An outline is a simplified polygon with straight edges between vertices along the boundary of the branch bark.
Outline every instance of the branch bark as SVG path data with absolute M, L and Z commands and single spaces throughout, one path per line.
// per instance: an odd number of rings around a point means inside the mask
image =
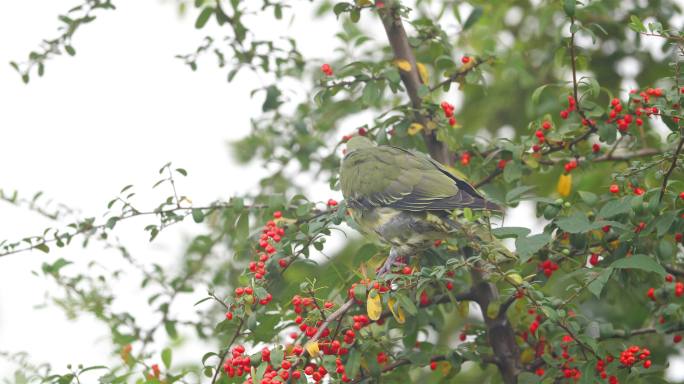
M 498 296 L 498 290 L 494 285 L 485 281 L 481 273 L 473 270 L 473 286 L 470 292 L 475 300 L 479 304 L 486 325 L 489 343 L 493 350 L 495 360 L 505 384 L 516 384 L 518 375 L 522 370 L 520 363 L 520 351 L 515 339 L 515 334 L 506 315 L 500 318 L 492 319 L 487 316 L 487 308 Z M 411 64 L 410 71 L 400 71 L 402 81 L 406 89 L 414 110 L 414 119 L 425 127 L 429 118 L 421 113 L 422 107 L 422 101 L 418 94 L 418 90 L 422 84 L 417 70 L 415 57 L 409 43 L 406 33 L 396 5 L 383 8 L 379 13 L 396 60 L 405 60 Z M 446 145 L 438 140 L 434 131 L 423 130 L 423 135 L 428 151 L 432 158 L 444 164 L 452 165 L 452 158 Z

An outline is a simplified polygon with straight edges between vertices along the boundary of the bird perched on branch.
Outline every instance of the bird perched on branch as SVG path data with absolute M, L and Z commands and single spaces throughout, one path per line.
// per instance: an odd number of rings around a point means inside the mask
M 343 195 L 354 219 L 362 231 L 391 246 L 389 257 L 378 273 L 386 273 L 400 256 L 410 256 L 433 245 L 435 240 L 447 238 L 449 234 L 459 230 L 461 225 L 450 217 L 454 209 L 463 209 L 503 211 L 500 206 L 488 200 L 467 182 L 457 177 L 443 166 L 426 155 L 392 146 L 377 146 L 365 136 L 355 136 L 347 142 L 347 153 L 342 162 L 340 174 L 340 182 Z

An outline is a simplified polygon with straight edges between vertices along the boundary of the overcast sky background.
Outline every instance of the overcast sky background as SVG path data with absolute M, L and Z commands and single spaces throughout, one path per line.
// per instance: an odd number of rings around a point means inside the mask
M 98 20 L 79 31 L 74 40 L 76 57 L 60 57 L 47 63 L 45 77 L 33 76 L 27 87 L 7 62 L 24 58 L 42 39 L 56 36 L 57 16 L 79 2 L 74 0 L 0 1 L 0 179 L 0 187 L 6 191 L 16 189 L 28 197 L 39 190 L 55 200 L 80 209 L 84 216 L 97 216 L 106 211 L 106 204 L 126 184 L 138 185 L 140 207 L 152 207 L 163 194 L 148 192 L 160 166 L 169 161 L 190 171 L 188 178 L 178 181 L 179 192 L 200 204 L 226 198 L 254 187 L 264 171 L 258 166 L 236 166 L 231 159 L 226 143 L 249 133 L 249 118 L 260 114 L 261 99 L 251 100 L 249 94 L 260 79 L 243 75 L 230 84 L 225 81 L 227 70 L 216 68 L 212 60 L 204 60 L 197 72 L 192 72 L 173 55 L 194 51 L 208 31 L 195 31 L 193 17 L 179 18 L 174 3 L 156 0 L 116 1 L 117 11 L 98 13 Z M 94 246 L 84 250 L 74 246 L 47 255 L 40 252 L 24 253 L 0 258 L 0 351 L 28 351 L 34 363 L 49 362 L 62 373 L 66 364 L 98 365 L 111 359 L 106 328 L 88 316 L 69 321 L 61 310 L 53 307 L 35 309 L 51 286 L 46 278 L 34 276 L 30 271 L 39 271 L 41 263 L 63 257 L 76 261 L 96 258 L 109 268 L 124 266 L 113 253 Z M 163 232 L 153 244 L 142 230 L 146 220 L 117 226 L 117 234 L 135 255 L 172 266 L 188 238 L 202 229 L 191 223 L 177 225 Z M 276 36 L 288 34 L 296 37 L 305 57 L 325 57 L 333 52 L 331 42 L 339 24 L 337 23 L 281 25 L 269 32 Z M 31 212 L 0 202 L 0 241 L 38 234 L 53 223 Z M 138 297 L 136 285 L 118 287 L 121 300 L 145 321 L 145 298 Z M 313 183 L 309 196 L 317 200 L 336 196 L 326 185 Z M 181 359 L 193 360 L 214 346 L 204 345 Z M 684 365 L 677 363 L 671 378 L 684 379 Z M 14 369 L 0 360 L 0 378 L 8 376 Z M 300 17 L 311 11 L 308 1 L 297 10 Z M 526 210 L 508 217 L 530 217 Z M 274 28 L 272 22 L 262 28 Z M 188 307 L 197 300 L 187 300 Z

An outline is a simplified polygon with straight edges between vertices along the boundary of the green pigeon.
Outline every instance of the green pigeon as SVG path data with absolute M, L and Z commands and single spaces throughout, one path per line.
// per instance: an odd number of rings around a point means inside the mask
M 410 256 L 433 245 L 435 240 L 442 239 L 459 229 L 460 225 L 450 217 L 453 210 L 467 208 L 475 210 L 485 210 L 502 211 L 500 206 L 488 200 L 472 186 L 452 173 L 439 163 L 424 154 L 386 145 L 377 146 L 365 136 L 355 136 L 347 142 L 347 153 L 342 162 L 340 173 L 341 190 L 353 218 L 363 232 L 391 246 L 390 256 L 378 273 L 382 274 L 389 271 L 397 257 Z

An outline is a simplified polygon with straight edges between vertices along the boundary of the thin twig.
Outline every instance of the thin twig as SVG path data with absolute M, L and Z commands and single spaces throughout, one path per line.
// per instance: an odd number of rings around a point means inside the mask
M 680 139 L 676 150 L 673 156 L 671 164 L 667 172 L 664 177 L 659 196 L 659 203 L 663 199 L 667 186 L 668 181 L 677 164 L 678 157 L 684 145 L 684 135 L 682 135 Z

